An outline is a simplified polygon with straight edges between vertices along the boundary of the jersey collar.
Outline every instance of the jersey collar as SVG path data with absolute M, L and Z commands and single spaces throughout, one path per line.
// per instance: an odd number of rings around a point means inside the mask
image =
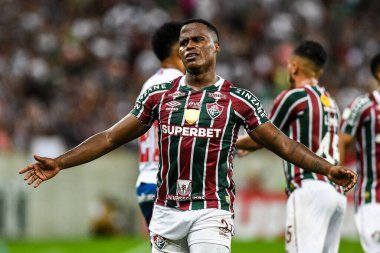
M 223 84 L 225 80 L 221 77 L 217 75 L 218 79 L 214 84 L 206 87 L 198 91 L 210 90 L 214 90 L 219 88 L 219 86 Z M 181 77 L 180 81 L 180 85 L 182 90 L 193 91 L 194 91 L 193 89 L 188 86 L 187 85 L 185 81 L 186 77 L 185 75 Z

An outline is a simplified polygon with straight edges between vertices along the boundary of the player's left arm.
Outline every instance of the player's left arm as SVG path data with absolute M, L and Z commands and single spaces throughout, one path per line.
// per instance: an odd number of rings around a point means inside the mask
M 275 126 L 271 122 L 267 122 L 257 127 L 254 131 L 249 133 L 252 139 L 256 141 L 259 144 L 270 150 L 282 158 L 308 171 L 309 171 L 327 176 L 330 180 L 337 184 L 345 187 L 345 191 L 349 191 L 356 183 L 357 179 L 356 173 L 343 166 L 335 166 L 324 159 L 318 156 L 302 144 L 291 139 L 284 134 Z

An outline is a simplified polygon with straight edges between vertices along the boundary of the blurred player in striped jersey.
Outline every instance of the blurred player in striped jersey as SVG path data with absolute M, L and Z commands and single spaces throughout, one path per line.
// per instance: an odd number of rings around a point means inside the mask
M 233 172 L 232 160 L 239 127 L 243 125 L 251 137 L 283 158 L 307 170 L 328 176 L 332 180 L 348 190 L 356 184 L 356 174 L 342 166 L 335 166 L 316 155 L 304 146 L 290 139 L 269 122 L 260 102 L 250 91 L 239 88 L 216 74 L 216 56 L 220 51 L 219 36 L 216 28 L 207 21 L 198 19 L 184 21 L 179 38 L 179 52 L 186 69 L 186 75 L 169 82 L 152 86 L 140 97 L 131 113 L 109 129 L 94 135 L 73 149 L 54 159 L 36 156 L 37 162 L 20 170 L 20 174 L 27 173 L 24 179 L 37 188 L 42 182 L 55 176 L 60 170 L 91 161 L 140 136 L 147 131 L 154 121 L 158 119 L 160 158 L 160 166 L 158 176 L 158 188 L 151 222 L 149 227 L 151 236 L 152 252 L 189 252 L 226 253 L 230 252 L 231 238 L 234 232 L 233 219 L 233 204 L 235 197 L 235 185 L 232 178 Z
M 157 185 L 157 176 L 159 164 L 158 131 L 158 123 L 156 120 L 150 129 L 138 139 L 140 160 L 139 161 L 139 174 L 136 185 L 137 197 L 139 205 L 148 226 L 150 222 L 152 214 Z M 185 68 L 178 52 L 179 48 L 178 40 L 182 24 L 179 22 L 168 22 L 161 26 L 154 34 L 152 38 L 152 47 L 155 54 L 160 61 L 161 65 L 159 70 L 145 82 L 140 92 L 140 96 L 150 87 L 157 84 L 168 82 L 184 74 Z
M 356 214 L 355 216 L 356 224 L 360 237 L 362 246 L 366 253 L 376 253 L 380 252 L 380 90 L 380 52 L 371 61 L 371 72 L 378 84 L 377 89 L 371 92 L 361 96 L 354 100 L 343 112 L 341 126 L 341 132 L 339 138 L 342 165 L 345 159 L 346 149 L 351 143 L 355 143 L 357 160 L 358 176 L 358 184 L 355 190 L 355 200 Z
M 288 61 L 288 76 L 290 88 L 279 94 L 274 103 L 270 117 L 271 121 L 288 136 L 294 140 L 300 142 L 321 157 L 335 165 L 339 163 L 338 137 L 340 114 L 337 105 L 332 97 L 318 81 L 323 72 L 323 67 L 327 58 L 327 54 L 321 45 L 312 41 L 304 41 L 295 48 Z M 338 252 L 340 237 L 340 232 L 346 208 L 346 199 L 343 188 L 331 181 L 328 177 L 307 171 L 301 166 L 295 165 L 287 161 L 283 161 L 289 197 L 287 204 L 286 231 L 286 251 L 290 253 L 303 252 L 324 252 L 329 253 Z M 248 137 L 244 137 L 237 142 L 237 148 L 254 150 L 261 147 L 255 143 Z

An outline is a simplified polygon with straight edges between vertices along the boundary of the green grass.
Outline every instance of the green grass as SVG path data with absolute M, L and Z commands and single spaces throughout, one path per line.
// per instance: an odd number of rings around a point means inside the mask
M 147 238 L 123 237 L 124 238 L 101 239 L 75 240 L 13 240 L 0 242 L 0 253 L 150 253 L 150 248 L 149 243 Z M 282 240 L 268 241 L 240 241 L 234 240 L 232 244 L 232 253 L 275 253 L 284 252 L 284 243 Z M 339 253 L 361 253 L 363 252 L 358 241 L 352 241 L 342 240 Z

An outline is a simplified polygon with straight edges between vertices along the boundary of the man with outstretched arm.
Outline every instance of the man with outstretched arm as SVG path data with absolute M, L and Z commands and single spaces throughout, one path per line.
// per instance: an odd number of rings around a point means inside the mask
M 239 126 L 243 125 L 252 138 L 281 157 L 310 171 L 324 175 L 348 190 L 356 184 L 356 174 L 343 166 L 336 166 L 317 156 L 303 145 L 290 139 L 269 122 L 259 100 L 249 90 L 241 89 L 216 74 L 216 57 L 220 50 L 218 30 L 210 22 L 200 19 L 192 19 L 184 22 L 180 34 L 179 41 L 180 45 L 179 52 L 186 69 L 186 75 L 170 82 L 152 86 L 140 97 L 133 110 L 126 117 L 104 132 L 96 134 L 66 153 L 54 159 L 36 156 L 37 162 L 22 169 L 19 173 L 26 173 L 25 180 L 37 187 L 43 182 L 53 177 L 62 170 L 91 161 L 136 138 L 146 132 L 156 119 L 159 123 L 160 155 L 160 166 L 157 178 L 158 186 L 152 219 L 149 227 L 152 245 L 152 252 L 190 252 L 225 253 L 230 252 L 232 236 L 234 232 L 233 221 L 233 204 L 235 197 L 235 186 L 232 178 L 233 172 L 232 159 Z

